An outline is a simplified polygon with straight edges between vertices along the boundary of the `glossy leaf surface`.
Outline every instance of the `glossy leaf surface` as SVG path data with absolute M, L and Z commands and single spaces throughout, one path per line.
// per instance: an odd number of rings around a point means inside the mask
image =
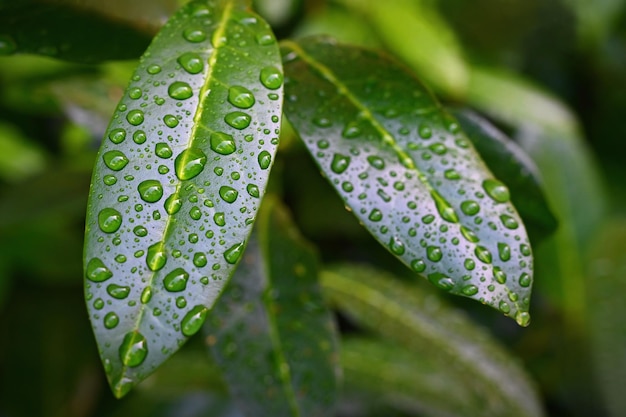
M 285 42 L 282 49 L 286 75 L 286 96 L 285 113 L 325 175 L 347 205 L 374 237 L 405 264 L 443 290 L 479 300 L 516 319 L 520 325 L 527 325 L 532 279 L 532 255 L 524 227 L 510 200 L 509 189 L 490 173 L 453 117 L 444 112 L 437 102 L 415 78 L 396 63 L 374 52 L 318 39 L 308 39 L 299 43 Z
M 235 1 L 191 2 L 176 13 L 157 36 L 141 61 L 111 121 L 99 153 L 93 177 L 88 210 L 85 251 L 85 293 L 92 323 L 110 383 L 116 396 L 120 397 L 175 352 L 186 339 L 200 329 L 203 319 L 228 280 L 244 249 L 263 193 L 278 141 L 282 77 L 277 45 L 266 23 Z
M 450 112 L 456 117 L 467 136 L 496 177 L 502 180 L 511 191 L 511 199 L 523 219 L 527 230 L 532 238 L 534 234 L 538 238 L 544 237 L 556 230 L 557 222 L 548 205 L 543 189 L 542 181 L 538 169 L 530 157 L 513 141 L 486 119 L 476 113 L 469 110 L 454 109 Z
M 256 239 L 251 240 L 243 259 L 227 288 L 207 320 L 208 341 L 232 393 L 246 416 L 331 416 L 337 390 L 337 346 L 331 314 L 324 304 L 317 281 L 318 270 L 316 256 L 294 227 L 285 210 L 274 199 L 267 199 L 261 209 L 255 230 Z
M 468 407 L 467 415 L 500 416 L 542 416 L 542 412 L 539 400 L 529 379 L 513 358 L 484 331 L 464 316 L 451 308 L 426 291 L 422 291 L 417 287 L 400 283 L 396 277 L 368 267 L 353 265 L 340 265 L 322 272 L 321 277 L 322 286 L 332 301 L 349 317 L 359 325 L 375 331 L 390 341 L 399 343 L 413 352 L 416 361 L 430 362 L 431 372 L 454 373 L 455 382 L 463 387 L 456 401 L 465 402 L 464 407 Z M 450 392 L 449 387 L 444 384 L 438 394 L 456 395 L 456 390 Z M 425 402 L 436 400 L 431 395 L 423 392 Z

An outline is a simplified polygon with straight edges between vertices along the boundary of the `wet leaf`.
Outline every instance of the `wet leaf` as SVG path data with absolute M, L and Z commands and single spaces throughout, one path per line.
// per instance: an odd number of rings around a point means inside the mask
M 336 376 L 337 372 L 336 339 L 331 315 L 324 302 L 317 281 L 317 260 L 312 250 L 295 229 L 284 208 L 275 200 L 267 198 L 260 213 L 255 234 L 237 271 L 207 320 L 208 342 L 234 397 L 247 416 L 331 416 L 337 389 Z
M 285 42 L 282 49 L 286 75 L 286 115 L 325 175 L 347 205 L 374 237 L 405 264 L 444 291 L 473 298 L 491 306 L 516 319 L 520 325 L 527 325 L 532 279 L 532 256 L 524 225 L 511 203 L 509 189 L 490 173 L 453 117 L 442 110 L 437 102 L 414 77 L 395 63 L 375 52 L 336 44 L 318 39 L 308 39 L 299 43 Z
M 411 351 L 413 361 L 405 366 L 419 367 L 423 373 L 417 372 L 412 377 L 411 394 L 418 396 L 417 400 L 437 409 L 440 415 L 453 410 L 461 415 L 492 416 L 543 416 L 540 403 L 530 380 L 512 355 L 507 352 L 481 328 L 428 292 L 402 283 L 395 277 L 369 267 L 346 264 L 333 267 L 322 272 L 321 281 L 323 289 L 340 310 L 359 325 L 382 335 L 387 341 L 398 343 Z M 388 377 L 394 373 L 379 365 L 365 371 L 350 358 L 350 346 L 348 346 L 348 366 L 354 365 L 345 374 L 361 372 L 389 372 Z M 409 355 L 400 355 L 389 365 L 400 367 L 397 361 L 409 359 Z M 408 376 L 405 372 L 397 376 L 400 384 Z M 446 405 L 445 397 L 455 396 Z M 437 382 L 438 375 L 442 375 L 442 382 Z M 428 387 L 429 376 L 433 378 Z
M 277 45 L 268 25 L 238 1 L 191 2 L 176 13 L 157 36 L 143 57 L 107 129 L 93 175 L 87 218 L 85 253 L 85 292 L 90 315 L 109 381 L 116 396 L 121 397 L 175 352 L 184 341 L 199 329 L 208 310 L 213 304 L 231 275 L 243 252 L 263 194 L 276 149 L 281 112 L 282 74 Z
M 450 112 L 456 117 L 464 131 L 495 176 L 503 181 L 511 191 L 511 200 L 524 220 L 525 225 L 530 237 L 539 240 L 555 231 L 557 227 L 557 222 L 548 205 L 543 189 L 542 179 L 534 162 L 520 147 L 486 119 L 476 113 L 469 110 L 454 109 Z

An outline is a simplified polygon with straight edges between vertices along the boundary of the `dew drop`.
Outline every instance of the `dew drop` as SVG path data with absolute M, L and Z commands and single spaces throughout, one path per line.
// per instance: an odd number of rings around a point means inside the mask
M 164 251 L 162 242 L 158 242 L 148 247 L 146 258 L 146 263 L 149 269 L 153 271 L 157 271 L 163 268 L 166 263 L 167 259 L 166 255 Z
M 203 71 L 204 65 L 201 56 L 196 53 L 192 52 L 186 52 L 178 57 L 177 61 L 181 66 L 184 70 L 191 74 L 197 74 Z
M 479 239 L 475 233 L 468 228 L 464 226 L 461 226 L 460 229 L 461 233 L 465 239 L 469 241 L 470 242 L 475 243 L 479 241 Z
M 259 153 L 258 158 L 258 163 L 261 169 L 268 169 L 271 163 L 271 154 L 267 151 L 263 151 Z
M 86 270 L 86 277 L 90 280 L 94 282 L 103 282 L 109 279 L 113 276 L 112 272 L 109 270 L 99 258 L 93 258 L 87 263 Z
M 404 255 L 405 251 L 405 247 L 403 242 L 401 241 L 396 237 L 392 237 L 389 242 L 388 246 L 392 253 L 398 256 Z
M 379 170 L 381 170 L 385 168 L 385 163 L 383 159 L 377 156 L 372 155 L 367 158 L 367 160 L 371 166 Z
M 369 220 L 375 222 L 382 220 L 383 216 L 382 212 L 378 209 L 372 209 L 368 217 Z
M 181 322 L 181 330 L 183 334 L 188 337 L 192 336 L 199 331 L 206 318 L 208 310 L 205 306 L 201 305 L 197 305 L 190 310 L 184 317 Z
M 142 292 L 142 293 L 140 297 L 140 302 L 143 304 L 147 304 L 151 299 L 153 294 L 152 291 L 152 287 L 150 286 L 146 286 Z
M 219 132 L 213 132 L 210 137 L 210 146 L 212 150 L 222 155 L 228 155 L 233 153 L 236 149 L 236 145 L 234 140 L 232 136 L 225 133 Z
M 519 325 L 523 327 L 527 327 L 530 323 L 530 317 L 529 313 L 520 311 L 516 314 L 516 321 Z
M 272 44 L 275 43 L 274 37 L 270 34 L 258 34 L 256 37 L 256 41 L 259 45 L 263 46 L 267 46 Z
M 171 292 L 176 292 L 185 291 L 189 275 L 184 269 L 180 268 L 176 268 L 165 276 L 163 283 L 166 289 Z
M 419 136 L 423 139 L 428 139 L 432 137 L 432 130 L 429 126 L 425 125 L 420 125 L 418 131 Z
M 444 198 L 439 194 L 435 190 L 431 191 L 431 195 L 435 201 L 436 206 L 439 213 L 442 218 L 447 221 L 453 223 L 458 223 L 458 218 L 454 210 Z
M 504 261 L 505 262 L 511 259 L 511 253 L 509 245 L 505 243 L 500 242 L 499 244 L 498 242 L 498 251 L 500 260 Z
M 333 159 L 331 163 L 331 170 L 337 174 L 340 174 L 344 172 L 348 167 L 350 163 L 351 157 L 340 154 L 336 153 L 338 154 L 334 154 Z
M 454 286 L 454 281 L 449 277 L 441 273 L 433 273 L 428 275 L 428 280 L 440 289 L 446 291 L 450 291 Z
M 173 154 L 172 150 L 168 144 L 164 142 L 160 142 L 155 145 L 155 153 L 158 157 L 168 159 L 166 158 L 170 158 Z
M 503 284 L 506 282 L 507 278 L 507 276 L 505 272 L 499 267 L 494 267 L 493 271 L 494 275 L 494 277 L 498 283 Z
M 345 181 L 341 185 L 343 191 L 348 192 L 352 192 L 354 189 L 353 183 Z
M 464 263 L 464 267 L 468 270 L 470 271 L 474 269 L 475 267 L 475 262 L 471 259 L 467 258 L 469 259 L 465 259 Z
M 133 229 L 133 233 L 137 236 L 139 237 L 143 237 L 147 236 L 147 232 L 148 233 L 146 228 L 142 226 L 137 226 Z
M 174 115 L 168 114 L 163 117 L 163 120 L 166 125 L 167 126 L 171 128 L 176 128 L 174 127 L 178 126 L 179 122 L 178 120 Z
M 202 29 L 196 28 L 188 28 L 183 31 L 183 35 L 184 39 L 190 42 L 195 43 L 203 42 L 206 38 L 206 34 Z
M 117 183 L 117 179 L 115 176 L 111 175 L 105 175 L 103 178 L 103 180 L 104 184 L 109 186 L 113 185 Z
M 164 203 L 164 207 L 166 211 L 169 215 L 173 215 L 177 213 L 181 208 L 183 203 L 181 198 L 176 194 L 172 194 L 166 199 Z
M 229 102 L 236 107 L 243 109 L 247 109 L 251 107 L 255 104 L 255 98 L 252 92 L 242 86 L 233 86 L 229 88 L 228 97 Z
M 347 139 L 352 139 L 358 137 L 361 133 L 361 129 L 357 126 L 355 122 L 354 122 L 347 123 L 342 132 L 342 137 L 343 137 Z
M 443 256 L 442 252 L 440 248 L 435 246 L 428 246 L 427 249 L 427 258 L 433 262 L 437 262 L 441 260 Z
M 531 283 L 531 279 L 529 274 L 527 273 L 522 273 L 519 278 L 519 282 L 520 286 L 525 287 L 529 287 Z
M 193 91 L 191 87 L 187 82 L 176 81 L 169 85 L 168 90 L 168 95 L 172 98 L 178 100 L 185 100 L 193 96 Z
M 139 184 L 137 188 L 139 193 L 142 200 L 149 203 L 153 203 L 158 201 L 162 198 L 163 194 L 163 188 L 161 184 L 158 180 L 145 180 Z
M 225 216 L 223 212 L 218 212 L 220 213 L 215 213 L 213 219 L 216 225 L 221 227 L 225 225 L 226 224 L 225 220 Z
M 122 362 L 125 366 L 132 367 L 139 366 L 145 359 L 148 353 L 147 340 L 140 332 L 133 331 L 126 334 L 119 349 L 119 355 Z
M 262 69 L 260 73 L 260 80 L 263 85 L 267 88 L 273 90 L 278 89 L 282 85 L 283 81 L 283 76 L 278 68 L 271 66 L 269 66 Z
M 486 248 L 482 246 L 476 246 L 475 250 L 474 252 L 478 259 L 485 263 L 490 264 L 492 261 L 492 256 L 490 251 Z
M 461 209 L 464 214 L 472 216 L 476 214 L 480 211 L 480 207 L 478 203 L 476 201 L 470 200 L 466 200 L 461 203 Z
M 119 129 L 114 129 L 109 133 L 108 137 L 110 141 L 116 144 L 118 144 L 124 141 L 126 137 L 126 132 L 124 129 L 118 128 Z
M 113 150 L 107 152 L 103 154 L 103 161 L 107 167 L 114 171 L 119 171 L 123 169 L 127 165 L 129 161 L 125 154 L 122 152 L 117 150 Z
M 503 225 L 507 228 L 513 230 L 518 228 L 519 226 L 518 222 L 512 217 L 508 215 L 504 214 L 500 216 L 500 219 Z
M 259 198 L 260 196 L 260 192 L 258 186 L 257 186 L 253 184 L 248 184 L 246 188 L 247 191 L 250 196 L 255 198 Z
M 137 126 L 143 123 L 144 119 L 144 115 L 143 111 L 139 110 L 131 110 L 126 116 L 127 121 L 132 125 Z
M 190 217 L 194 220 L 198 220 L 201 218 L 202 214 L 201 210 L 196 206 L 194 206 L 190 209 L 189 213 Z
M 502 300 L 499 304 L 499 309 L 502 313 L 507 314 L 510 312 L 510 307 L 508 303 L 506 301 Z
M 224 117 L 225 122 L 235 129 L 242 130 L 246 128 L 250 125 L 251 121 L 251 116 L 243 112 L 237 111 L 229 113 Z
M 426 270 L 426 263 L 421 259 L 416 259 L 411 262 L 411 267 L 415 272 L 420 273 Z
M 144 131 L 140 130 L 137 130 L 133 135 L 133 141 L 138 144 L 142 144 L 146 142 L 147 138 L 147 137 Z
M 142 92 L 142 90 L 141 89 L 137 87 L 132 87 L 134 88 L 129 89 L 129 97 L 134 100 L 141 98 Z
M 525 256 L 530 256 L 531 252 L 529 245 L 525 244 L 521 244 L 520 247 L 520 252 Z
M 452 180 L 456 180 L 461 179 L 461 175 L 454 169 L 446 169 L 448 170 L 444 171 L 444 177 L 447 179 Z
M 175 160 L 175 168 L 176 176 L 181 180 L 189 180 L 199 175 L 203 170 L 207 161 L 207 157 L 201 149 L 193 148 L 188 148 L 178 155 Z
M 207 259 L 204 253 L 198 252 L 199 253 L 195 253 L 193 258 L 193 262 L 196 267 L 203 267 L 207 265 Z
M 469 284 L 471 285 L 467 285 L 461 288 L 461 293 L 467 296 L 471 296 L 474 295 L 478 293 L 478 288 L 474 285 Z
M 98 217 L 98 223 L 99 227 L 103 232 L 108 233 L 113 233 L 117 231 L 120 227 L 122 223 L 122 217 L 120 213 L 116 210 L 112 208 L 105 208 L 99 212 Z
M 103 321 L 105 328 L 110 329 L 114 328 L 118 325 L 119 321 L 119 317 L 113 312 L 108 312 L 105 316 Z
M 122 286 L 114 284 L 109 284 L 106 289 L 108 294 L 112 297 L 118 299 L 124 299 L 129 295 L 130 291 L 130 287 L 126 286 Z
M 509 191 L 507 187 L 501 182 L 495 179 L 490 179 L 483 181 L 483 188 L 492 199 L 497 202 L 502 203 L 509 201 L 510 197 Z
M 226 261 L 230 264 L 235 264 L 239 259 L 244 249 L 244 244 L 243 242 L 234 245 L 225 251 L 223 256 Z

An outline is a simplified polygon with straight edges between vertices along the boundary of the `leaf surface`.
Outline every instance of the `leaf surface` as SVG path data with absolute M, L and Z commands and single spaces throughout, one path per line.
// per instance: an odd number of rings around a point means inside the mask
M 376 53 L 313 38 L 296 43 L 285 42 L 282 49 L 286 75 L 286 95 L 285 114 L 301 137 L 322 171 L 347 205 L 374 237 L 405 264 L 443 290 L 479 300 L 516 319 L 519 324 L 527 326 L 532 280 L 532 256 L 524 226 L 510 200 L 509 190 L 490 173 L 453 117 L 444 112 L 436 101 L 414 77 L 392 61 Z
M 413 352 L 414 365 L 434 373 L 448 375 L 442 380 L 446 381 L 454 373 L 452 386 L 461 385 L 460 392 L 452 390 L 448 384 L 433 381 L 428 394 L 415 383 L 413 393 L 422 396 L 421 400 L 439 408 L 442 412 L 446 408 L 436 400 L 435 393 L 441 400 L 444 395 L 455 395 L 454 404 L 463 403 L 468 409 L 466 415 L 501 416 L 543 416 L 540 403 L 530 380 L 512 355 L 508 353 L 487 333 L 464 316 L 442 302 L 432 294 L 417 287 L 400 283 L 396 277 L 369 267 L 347 264 L 334 267 L 321 272 L 321 285 L 333 303 L 359 325 L 379 333 L 389 342 L 396 342 Z M 423 378 L 428 378 L 429 373 L 423 373 Z M 422 380 L 419 384 L 424 385 L 427 380 Z
M 120 397 L 174 353 L 187 338 L 199 330 L 208 310 L 213 304 L 231 275 L 245 247 L 267 180 L 278 141 L 281 106 L 282 70 L 276 42 L 267 24 L 236 1 L 191 2 L 174 15 L 157 36 L 141 61 L 108 127 L 94 170 L 88 208 L 84 257 L 85 271 L 85 292 L 91 320 L 109 381 L 116 396 Z
M 317 281 L 318 268 L 316 256 L 309 246 L 300 236 L 283 208 L 273 199 L 266 199 L 260 212 L 255 234 L 256 238 L 251 240 L 240 266 L 207 320 L 208 341 L 233 395 L 246 416 L 331 416 L 337 390 L 337 343 L 331 315 L 323 300 Z

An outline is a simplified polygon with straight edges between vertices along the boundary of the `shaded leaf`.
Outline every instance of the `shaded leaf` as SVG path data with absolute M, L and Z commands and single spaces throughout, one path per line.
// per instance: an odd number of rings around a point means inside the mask
M 286 98 L 285 113 L 325 175 L 347 205 L 374 237 L 405 264 L 426 277 L 440 289 L 479 300 L 516 319 L 520 325 L 527 325 L 532 281 L 532 257 L 524 226 L 510 201 L 510 194 L 505 185 L 493 177 L 453 118 L 442 110 L 437 102 L 413 76 L 393 62 L 374 52 L 312 38 L 299 43 L 285 42 L 282 49 L 286 75 Z
M 143 58 L 113 117 L 100 150 L 93 176 L 87 216 L 85 254 L 85 291 L 93 327 L 110 383 L 116 396 L 120 397 L 175 352 L 185 340 L 199 329 L 203 319 L 228 280 L 243 251 L 263 193 L 277 144 L 281 111 L 282 77 L 277 45 L 268 25 L 236 0 L 215 2 L 191 2 L 174 15 L 155 39 Z
M 138 58 L 150 43 L 151 35 L 122 22 L 74 5 L 61 3 L 51 4 L 41 1 L 15 2 L 0 5 L 0 55 L 8 55 L 14 53 L 29 53 L 45 55 L 66 60 L 84 63 L 92 63 L 108 60 Z
M 46 164 L 46 155 L 44 150 L 27 139 L 19 129 L 8 123 L 0 121 L 0 179 L 13 182 L 19 181 L 43 170 Z
M 336 371 L 336 342 L 331 314 L 326 307 L 317 283 L 317 260 L 312 250 L 295 229 L 284 208 L 275 199 L 266 199 L 258 219 L 255 238 L 251 240 L 240 266 L 207 320 L 208 342 L 236 400 L 247 416 L 331 416 L 337 390 Z
M 510 139 L 487 120 L 472 111 L 456 109 L 451 111 L 474 146 L 496 177 L 502 180 L 511 191 L 511 200 L 519 212 L 531 237 L 538 240 L 555 231 L 557 226 L 557 222 L 548 205 L 542 189 L 542 181 L 537 168 L 534 163 L 515 142 Z
M 374 330 L 390 341 L 394 341 L 411 350 L 421 367 L 430 367 L 431 372 L 447 375 L 454 374 L 454 385 L 460 385 L 464 391 L 453 401 L 465 404 L 464 415 L 501 416 L 539 416 L 543 414 L 540 403 L 529 379 L 514 358 L 504 350 L 484 331 L 458 312 L 452 309 L 428 292 L 421 292 L 418 287 L 402 284 L 395 277 L 365 266 L 341 265 L 321 272 L 321 285 L 338 308 L 363 327 Z M 439 400 L 424 391 L 415 383 L 413 389 L 425 397 L 420 399 L 431 406 L 450 412 Z M 456 396 L 457 391 L 442 383 L 440 387 L 445 392 L 439 392 L 434 385 L 430 387 L 443 399 L 444 394 Z M 419 383 L 426 384 L 426 378 Z M 433 368 L 440 365 L 443 369 Z

